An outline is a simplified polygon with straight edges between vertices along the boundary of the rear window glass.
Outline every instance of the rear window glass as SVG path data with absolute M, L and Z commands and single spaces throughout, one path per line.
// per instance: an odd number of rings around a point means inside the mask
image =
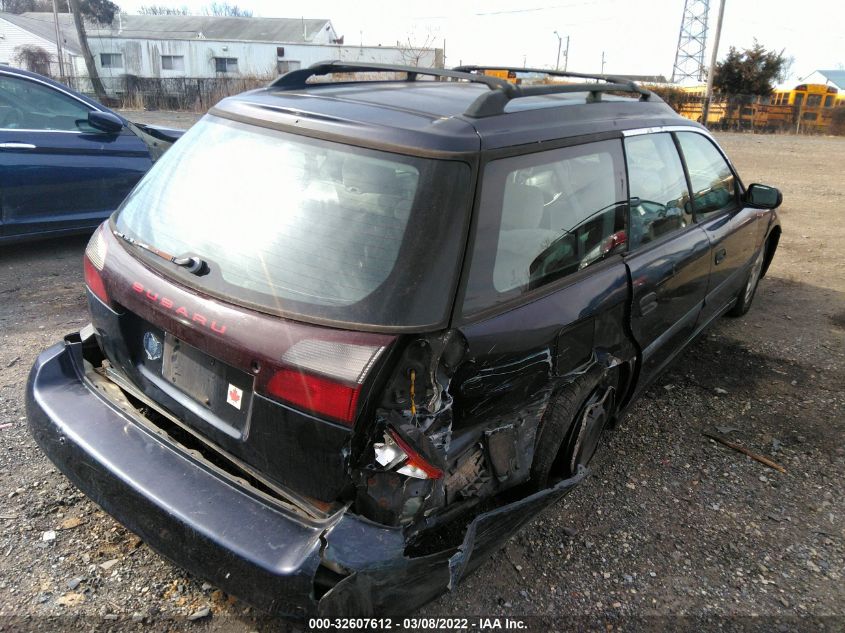
M 169 274 L 223 297 L 280 313 L 337 321 L 402 326 L 440 324 L 446 317 L 466 216 L 469 169 L 464 163 L 430 160 L 362 149 L 237 123 L 207 116 L 170 149 L 126 200 L 117 217 L 116 229 L 176 256 L 195 255 L 209 263 L 210 274 L 198 277 L 159 259 Z

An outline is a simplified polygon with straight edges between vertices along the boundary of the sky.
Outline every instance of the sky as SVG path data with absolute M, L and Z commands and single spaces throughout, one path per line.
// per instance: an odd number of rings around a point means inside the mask
M 237 0 L 233 2 L 261 17 L 330 18 L 338 34 L 345 36 L 346 44 L 385 45 L 407 44 L 445 47 L 447 67 L 466 63 L 554 68 L 557 61 L 558 33 L 562 40 L 560 65 L 563 69 L 567 35 L 569 39 L 568 70 L 600 73 L 604 56 L 604 73 L 641 74 L 671 76 L 685 0 L 487 0 L 483 3 L 458 0 L 426 0 L 422 2 L 380 2 L 373 0 L 317 0 L 296 5 L 275 0 Z M 726 0 L 719 54 L 721 59 L 732 44 L 740 49 L 751 46 L 755 38 L 768 49 L 780 51 L 795 59 L 788 82 L 797 81 L 817 69 L 845 68 L 845 3 L 840 0 Z M 132 13 L 145 3 L 185 7 L 197 12 L 208 3 L 201 0 L 117 0 L 123 10 Z M 712 40 L 718 11 L 718 0 L 711 0 L 709 23 Z

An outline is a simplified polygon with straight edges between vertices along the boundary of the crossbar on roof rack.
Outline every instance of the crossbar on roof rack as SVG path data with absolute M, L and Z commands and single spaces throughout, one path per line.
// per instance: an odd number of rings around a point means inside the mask
M 657 95 L 632 81 L 606 75 L 596 75 L 564 71 L 530 68 L 463 65 L 452 70 L 477 74 L 489 70 L 542 73 L 549 75 L 582 79 L 593 79 L 604 83 L 551 84 L 516 86 L 516 90 L 505 95 L 493 92 L 482 95 L 475 100 L 464 113 L 468 117 L 479 118 L 503 113 L 508 102 L 516 98 L 543 95 L 588 92 L 587 103 L 600 102 L 603 92 L 630 92 L 639 95 L 639 101 L 662 101 Z
M 505 66 L 460 65 L 451 70 L 470 73 L 489 70 L 499 70 L 517 73 L 531 73 L 544 74 L 554 76 L 602 80 L 607 82 L 627 84 L 641 88 L 634 82 L 630 80 L 609 75 L 601 74 L 588 74 L 576 72 L 555 70 L 539 68 L 532 68 Z
M 346 62 L 330 60 L 313 64 L 307 68 L 291 71 L 281 76 L 271 83 L 270 87 L 286 89 L 295 89 L 313 85 L 307 83 L 308 79 L 317 76 L 339 73 L 372 72 L 390 72 L 407 73 L 407 81 L 415 81 L 418 75 L 431 76 L 441 78 L 463 80 L 468 82 L 485 84 L 492 89 L 511 91 L 515 88 L 512 84 L 499 78 L 448 69 L 361 62 Z

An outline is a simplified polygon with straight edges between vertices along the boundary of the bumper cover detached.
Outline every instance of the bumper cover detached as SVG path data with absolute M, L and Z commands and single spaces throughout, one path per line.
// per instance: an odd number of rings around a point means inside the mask
M 322 615 L 404 615 L 456 585 L 458 581 L 541 509 L 566 494 L 587 475 L 583 471 L 549 489 L 475 517 L 469 525 L 461 547 L 416 558 L 407 558 L 402 530 L 383 527 L 352 514 L 340 512 L 325 520 L 314 520 L 271 503 L 220 474 L 143 425 L 93 387 L 84 377 L 83 342 L 77 334 L 43 352 L 32 367 L 27 388 L 27 413 L 31 431 L 39 446 L 64 474 L 89 497 L 158 552 L 194 574 L 269 613 L 294 618 Z M 315 579 L 321 566 L 335 571 L 338 581 L 325 593 L 316 589 Z

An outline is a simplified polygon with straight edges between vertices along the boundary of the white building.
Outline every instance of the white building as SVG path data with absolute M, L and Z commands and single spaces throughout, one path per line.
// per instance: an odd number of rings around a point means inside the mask
M 22 47 L 28 46 L 40 48 L 49 53 L 52 58 L 49 71 L 45 73 L 43 69 L 30 69 L 57 77 L 60 76 L 57 59 L 56 30 L 52 20 L 48 23 L 25 14 L 19 15 L 0 12 L 0 65 L 20 66 L 19 56 Z M 71 31 L 60 30 L 63 47 L 63 60 L 68 74 L 77 75 L 84 72 L 84 64 L 75 31 L 71 26 Z
M 845 91 L 845 70 L 817 70 L 809 75 L 801 79 L 801 83 L 810 84 L 823 84 L 834 87 L 841 91 Z
M 89 45 L 107 90 L 112 94 L 120 92 L 127 76 L 142 78 L 198 78 L 243 77 L 270 78 L 282 73 L 329 59 L 425 66 L 443 66 L 442 50 L 393 47 L 345 45 L 328 19 L 248 18 L 205 16 L 169 16 L 117 15 L 111 25 L 86 24 Z M 0 13 L 0 61 L 14 64 L 14 48 L 24 43 L 33 43 L 55 54 L 55 29 L 52 13 L 27 13 L 16 15 Z M 60 31 L 73 72 L 68 75 L 87 75 L 80 53 L 71 14 L 59 14 Z

